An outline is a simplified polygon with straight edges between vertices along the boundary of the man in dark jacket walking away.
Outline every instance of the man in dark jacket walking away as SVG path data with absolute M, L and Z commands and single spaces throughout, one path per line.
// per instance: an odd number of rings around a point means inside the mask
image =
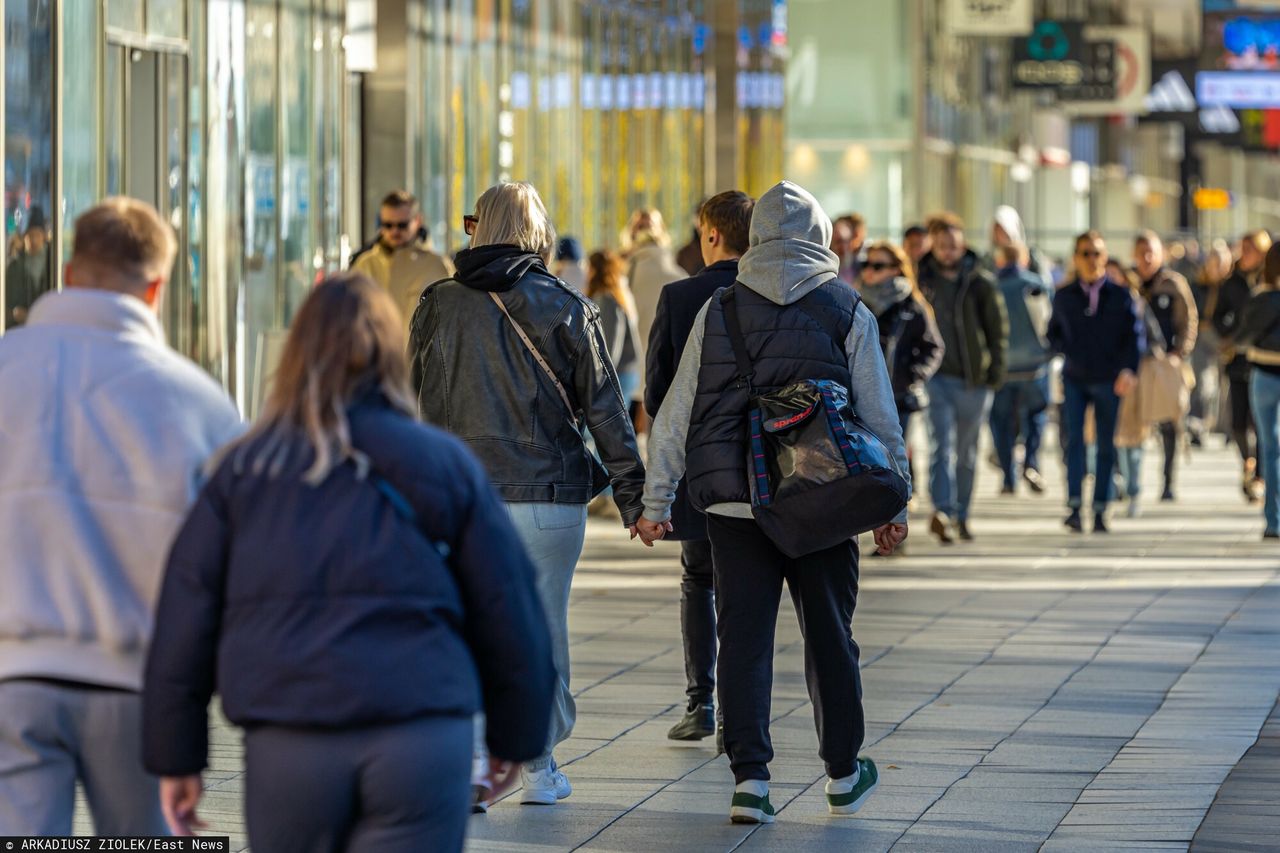
M 693 504 L 706 512 L 716 578 L 717 629 L 720 642 L 718 688 L 725 724 L 725 744 L 736 783 L 730 815 L 735 822 L 773 822 L 774 810 L 768 799 L 769 763 L 773 756 L 769 732 L 774 633 L 783 581 L 789 587 L 806 642 L 805 666 L 827 775 L 826 792 L 830 812 L 847 815 L 858 809 L 878 783 L 874 762 L 857 754 L 865 737 L 857 647 L 850 634 L 857 589 L 857 544 L 852 540 L 796 558 L 786 556 L 753 519 L 747 469 L 749 392 L 738 373 L 722 299 L 714 298 L 698 313 L 675 377 L 655 421 L 649 444 L 649 472 L 637 531 L 649 545 L 671 528 L 670 511 L 678 481 L 686 474 Z M 905 478 L 906 454 L 874 315 L 838 277 L 839 259 L 829 248 L 832 224 L 810 193 L 784 181 L 763 195 L 752 213 L 749 248 L 740 261 L 737 281 L 731 289 L 745 347 L 752 357 L 752 385 L 758 392 L 780 388 L 800 379 L 827 379 L 848 388 L 851 408 L 884 445 Z M 882 553 L 891 553 L 906 537 L 906 511 L 877 530 L 874 538 Z
M 1109 282 L 1106 275 L 1107 251 L 1100 233 L 1091 230 L 1077 237 L 1074 258 L 1076 279 L 1056 293 L 1048 337 L 1054 349 L 1065 356 L 1063 372 L 1064 396 L 1063 427 L 1067 435 L 1067 471 L 1070 514 L 1065 523 L 1071 531 L 1082 532 L 1082 490 L 1086 469 L 1085 414 L 1092 404 L 1096 427 L 1097 459 L 1093 493 L 1094 532 L 1107 533 L 1105 514 L 1111 497 L 1112 475 L 1116 457 L 1114 438 L 1121 397 L 1133 391 L 1143 345 L 1142 320 L 1128 289 Z
M 1022 439 L 1024 450 L 1022 476 L 1035 494 L 1043 493 L 1045 486 L 1039 471 L 1038 456 L 1049 399 L 1049 366 L 1051 352 L 1046 335 L 1052 308 L 1052 295 L 1048 284 L 1024 265 L 1029 251 L 1021 244 L 1005 244 L 993 252 L 998 282 L 1009 317 L 1009 368 L 1005 383 L 995 394 L 990 417 L 992 437 L 1003 474 L 1002 495 L 1015 494 L 1018 476 L 1015 452 L 1018 439 Z
M 991 408 L 994 390 L 1003 384 L 1006 372 L 1009 326 L 1004 300 L 992 277 L 982 269 L 978 256 L 966 246 L 963 224 L 954 214 L 944 213 L 929 220 L 932 252 L 921 260 L 918 278 L 922 290 L 932 305 L 946 350 L 938 373 L 929 381 L 929 420 L 932 450 L 930 469 L 930 494 L 934 509 L 929 530 L 945 544 L 953 542 L 952 531 L 965 541 L 973 538 L 967 522 L 974 482 L 980 430 Z
M 673 380 L 698 313 L 716 291 L 733 285 L 738 275 L 738 258 L 747 250 L 754 199 L 739 191 L 726 191 L 707 200 L 698 211 L 698 231 L 705 268 L 692 278 L 666 285 L 661 292 L 647 350 L 645 405 L 649 415 L 655 419 Z M 715 731 L 714 695 L 716 654 L 715 600 L 711 548 L 707 539 L 705 517 L 690 505 L 686 487 L 681 481 L 672 510 L 673 536 L 681 542 L 682 581 L 681 617 L 687 685 L 687 706 L 684 718 L 667 733 L 672 740 L 700 740 Z

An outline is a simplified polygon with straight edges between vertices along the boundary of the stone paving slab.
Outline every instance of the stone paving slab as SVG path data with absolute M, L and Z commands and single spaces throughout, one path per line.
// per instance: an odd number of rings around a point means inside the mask
M 733 826 L 726 818 L 732 782 L 727 763 L 708 743 L 676 744 L 664 738 L 683 705 L 678 548 L 669 542 L 646 551 L 613 526 L 593 524 L 574 584 L 570 625 L 579 725 L 557 755 L 574 784 L 574 796 L 552 808 L 520 807 L 512 796 L 470 823 L 469 851 L 688 851 L 745 850 L 972 851 L 1186 850 L 1207 812 L 1217 811 L 1214 848 L 1202 830 L 1196 849 L 1253 849 L 1280 796 L 1247 798 L 1248 790 L 1280 771 L 1280 754 L 1253 746 L 1280 690 L 1280 549 L 1261 541 L 1260 514 L 1239 500 L 1235 455 L 1221 448 L 1198 453 L 1179 483 L 1184 502 L 1170 506 L 1151 503 L 1140 520 L 1116 518 L 1112 536 L 1073 536 L 1061 529 L 1062 494 L 996 498 L 997 478 L 983 466 L 973 520 L 977 541 L 945 548 L 926 539 L 923 515 L 914 516 L 908 557 L 863 560 L 854 633 L 863 653 L 868 753 L 881 767 L 881 786 L 856 818 L 832 818 L 825 810 L 822 769 L 803 672 L 803 646 L 788 597 L 783 596 L 775 653 L 773 790 L 779 822 L 763 828 Z M 215 725 L 208 816 L 212 831 L 233 836 L 233 850 L 246 845 L 237 801 L 243 788 L 240 736 L 219 717 Z M 1148 457 L 1147 494 L 1156 491 L 1154 453 Z M 92 828 L 81 809 L 76 830 Z

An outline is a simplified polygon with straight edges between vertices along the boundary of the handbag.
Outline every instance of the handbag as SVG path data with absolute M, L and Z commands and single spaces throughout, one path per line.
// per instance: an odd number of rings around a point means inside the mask
M 796 558 L 825 549 L 893 521 L 907 505 L 909 488 L 895 467 L 886 446 L 852 412 L 845 387 L 827 379 L 804 379 L 776 390 L 757 394 L 752 384 L 753 373 L 731 286 L 720 297 L 739 376 L 748 391 L 749 403 L 746 415 L 749 439 L 746 460 L 753 516 L 764 533 L 788 557 Z
M 582 427 L 572 403 L 564 386 L 523 329 L 510 314 L 500 297 L 491 290 L 488 294 L 506 318 L 527 350 L 556 389 L 575 432 L 581 433 Z M 587 454 L 591 472 L 593 494 L 598 494 L 610 485 L 610 475 L 595 454 L 586 449 L 585 443 L 584 450 Z

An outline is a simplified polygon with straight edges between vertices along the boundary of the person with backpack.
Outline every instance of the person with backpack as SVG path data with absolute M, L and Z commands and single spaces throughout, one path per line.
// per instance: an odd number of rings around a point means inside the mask
M 292 326 L 263 416 L 245 437 L 224 449 L 171 549 L 157 613 L 156 636 L 147 662 L 143 706 L 144 762 L 161 780 L 161 801 L 172 832 L 186 836 L 197 826 L 202 772 L 208 764 L 208 704 L 215 690 L 230 721 L 245 728 L 245 815 L 254 850 L 461 850 L 469 811 L 472 714 L 484 707 L 495 777 L 514 782 L 514 763 L 536 757 L 544 748 L 555 678 L 547 627 L 534 585 L 534 569 L 480 464 L 457 438 L 418 422 L 405 354 L 403 322 L 391 296 L 362 273 L 332 275 L 310 292 Z
M 994 256 L 997 267 L 997 283 L 1003 296 L 1009 320 L 1008 371 L 1005 382 L 994 395 L 989 421 L 995 451 L 1003 474 L 1002 495 L 1014 495 L 1019 477 L 1015 452 L 1020 437 L 1024 448 L 1021 477 L 1034 494 L 1044 493 L 1045 484 L 1039 470 L 1039 452 L 1049 404 L 1049 365 L 1052 355 L 1046 336 L 1052 309 L 1052 292 L 1042 277 L 1029 271 L 1026 266 L 1027 250 L 1023 245 L 1007 243 L 995 249 Z
M 840 260 L 829 248 L 833 225 L 811 193 L 785 180 L 759 198 L 751 218 L 748 249 L 739 262 L 737 282 L 709 300 L 696 319 L 674 379 L 657 414 L 650 440 L 644 514 L 636 529 L 647 545 L 671 531 L 670 514 L 678 483 L 685 475 L 694 506 L 705 511 L 713 555 L 720 650 L 717 673 L 728 757 L 736 785 L 729 812 L 734 822 L 771 823 L 776 812 L 769 799 L 769 763 L 773 756 L 769 730 L 775 626 L 783 582 L 789 587 L 806 645 L 805 666 L 827 778 L 825 789 L 831 813 L 853 814 L 878 785 L 875 762 L 858 754 L 865 734 L 858 655 L 850 629 L 857 596 L 858 545 L 846 535 L 827 546 L 831 526 L 844 523 L 818 509 L 813 519 L 798 519 L 794 530 L 765 527 L 768 476 L 752 458 L 753 471 L 748 472 L 749 447 L 762 440 L 756 407 L 759 395 L 790 388 L 796 383 L 816 385 L 844 398 L 865 431 L 856 442 L 862 448 L 878 445 L 901 486 L 897 512 L 875 527 L 875 542 L 882 553 L 890 553 L 907 538 L 907 461 L 891 383 L 880 348 L 876 318 L 853 289 L 839 280 Z M 798 424 L 813 424 L 818 436 L 835 418 L 826 396 L 794 415 L 770 421 L 771 436 Z M 818 549 L 807 551 L 790 537 L 802 527 L 812 530 Z
M 426 290 L 412 321 L 409 349 L 413 382 L 422 419 L 460 436 L 480 459 L 501 496 L 536 567 L 536 584 L 551 632 L 557 679 L 553 716 L 543 753 L 522 766 L 522 804 L 551 805 L 571 795 L 570 781 L 554 760 L 553 750 L 571 734 L 577 710 L 570 684 L 568 617 L 571 582 L 585 539 L 588 502 L 612 483 L 614 501 L 624 526 L 633 527 L 641 513 L 644 469 L 618 377 L 609 356 L 599 310 L 579 291 L 552 276 L 546 265 L 557 239 L 543 200 L 531 183 L 507 182 L 487 188 L 463 223 L 472 244 L 456 255 L 457 275 Z M 584 427 L 590 431 L 600 458 L 585 448 Z M 488 801 L 481 791 L 476 804 L 482 810 Z

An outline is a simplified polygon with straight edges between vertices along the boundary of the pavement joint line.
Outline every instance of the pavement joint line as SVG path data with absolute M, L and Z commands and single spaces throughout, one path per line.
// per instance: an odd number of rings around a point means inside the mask
M 890 846 L 890 851 L 897 847 L 902 841 L 949 792 L 960 782 L 969 778 L 975 769 L 985 764 L 987 757 L 1021 730 L 1035 714 L 1047 707 L 1073 677 L 1095 660 L 1102 651 L 1121 630 L 1131 624 L 1138 616 L 1152 607 L 1168 593 L 1168 590 L 1156 596 L 1135 611 L 1119 626 L 1111 631 L 1103 642 L 1099 643 L 1090 657 L 1074 669 L 1042 703 L 1011 731 L 994 744 L 960 779 L 946 786 L 942 793 L 920 812 L 919 816 L 898 837 Z M 991 650 L 983 660 L 966 672 L 971 671 L 991 660 L 1000 649 L 1038 620 L 1046 613 L 1072 597 L 1076 593 L 1069 593 L 1060 597 L 1029 620 L 1023 627 L 1012 633 Z M 1041 846 L 1052 834 L 1052 830 L 1041 840 Z M 937 695 L 945 692 L 946 688 Z
M 677 646 L 671 645 L 660 651 L 613 672 L 573 693 L 575 699 L 581 696 L 589 690 L 603 685 L 661 657 L 671 652 Z M 668 707 L 668 710 L 675 705 Z
M 1190 662 L 1183 670 L 1182 674 L 1172 682 L 1168 688 L 1162 694 L 1160 702 L 1152 713 L 1146 717 L 1147 722 L 1168 702 L 1171 694 L 1179 682 L 1204 656 L 1217 636 L 1221 633 L 1222 629 L 1244 609 L 1249 602 L 1270 584 L 1265 584 L 1256 588 L 1249 594 L 1243 597 L 1236 607 L 1221 621 L 1213 632 L 1203 644 L 1195 659 Z M 1093 774 L 1093 779 L 1080 791 L 1063 820 L 1065 820 L 1077 806 L 1082 805 L 1081 799 L 1092 784 L 1098 780 L 1098 776 L 1114 761 L 1116 756 L 1123 750 L 1125 745 L 1133 742 L 1136 737 L 1136 732 L 1134 737 L 1129 738 L 1124 745 L 1117 749 L 1111 760 L 1097 773 Z M 1041 849 L 1063 825 L 1060 819 L 1057 827 L 1041 842 Z M 1144 611 L 1173 591 L 1171 589 L 1157 597 Z M 1209 810 L 1207 808 L 1197 824 L 1197 829 L 1202 823 Z M 1110 643 L 1111 639 L 1109 637 L 1105 645 Z M 1130 618 L 1129 622 L 1134 621 Z

